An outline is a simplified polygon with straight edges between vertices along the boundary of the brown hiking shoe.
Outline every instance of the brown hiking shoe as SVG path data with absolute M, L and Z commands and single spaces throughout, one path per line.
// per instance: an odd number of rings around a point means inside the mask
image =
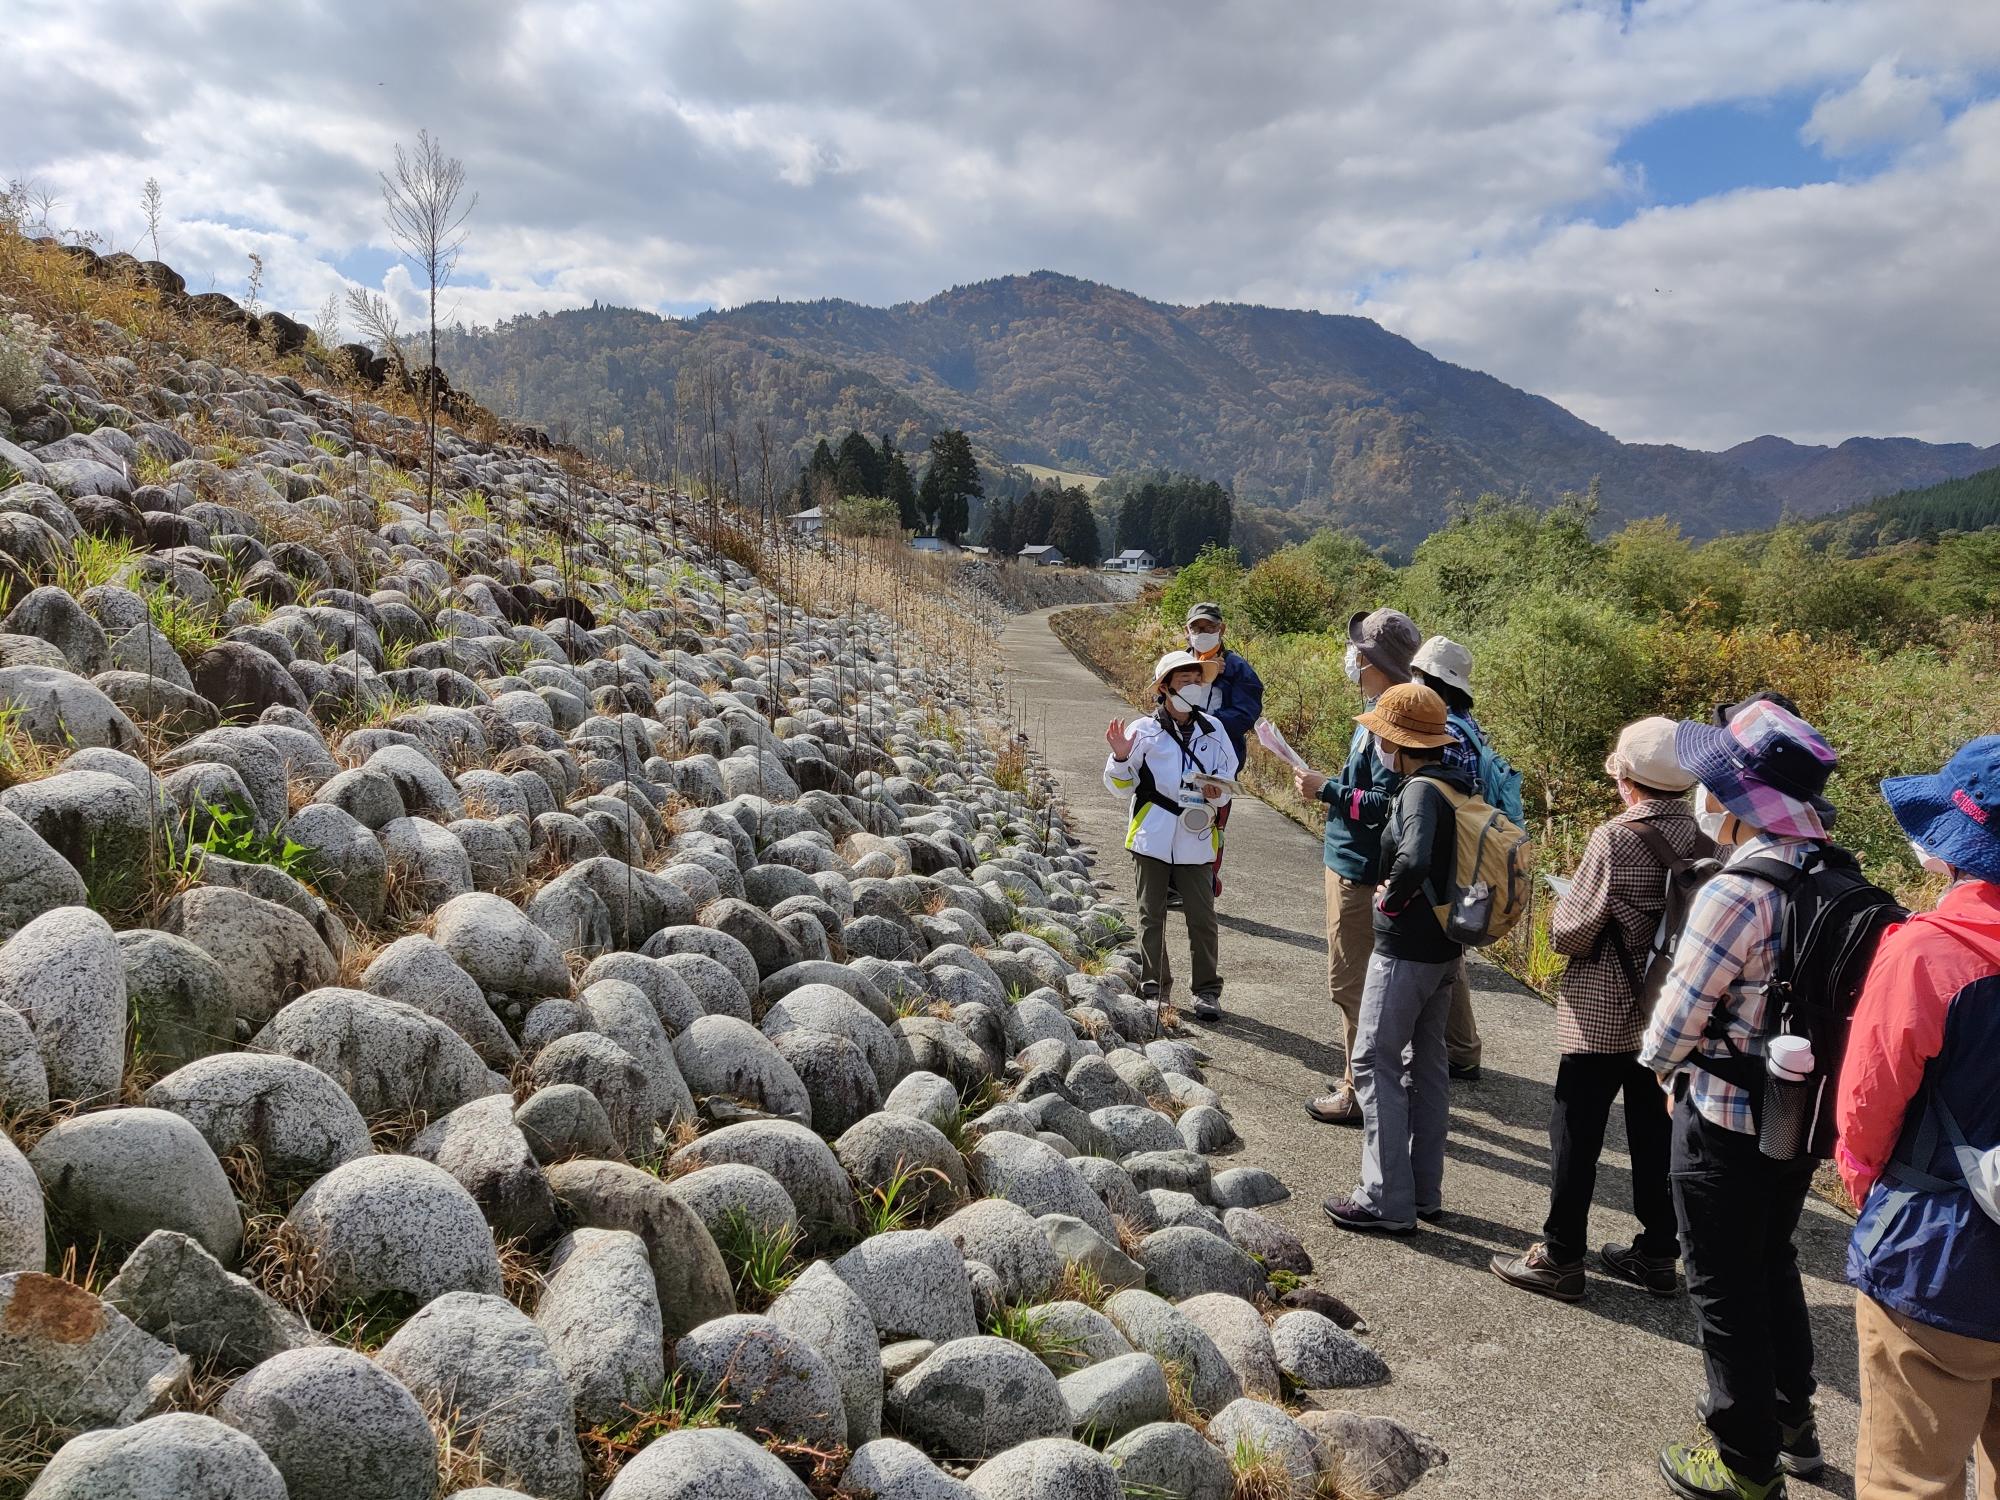
M 1362 1122 L 1362 1112 L 1352 1087 L 1344 1085 L 1327 1094 L 1313 1099 L 1305 1106 L 1308 1116 L 1320 1123 L 1359 1126 Z
M 1581 1260 L 1565 1265 L 1552 1260 L 1545 1243 L 1537 1242 L 1520 1256 L 1494 1255 L 1489 1262 L 1491 1271 L 1509 1284 L 1566 1302 L 1581 1301 L 1585 1292 L 1585 1273 Z

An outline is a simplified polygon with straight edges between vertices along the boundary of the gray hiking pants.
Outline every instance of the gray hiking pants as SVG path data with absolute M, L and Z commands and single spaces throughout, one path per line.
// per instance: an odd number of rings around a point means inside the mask
M 1368 961 L 1359 1014 L 1353 1068 L 1356 1095 L 1364 1116 L 1360 1183 L 1354 1198 L 1389 1220 L 1412 1223 L 1419 1208 L 1427 1211 L 1441 1206 L 1449 1089 L 1446 1031 L 1458 961 L 1430 964 L 1391 958 L 1377 950 Z
M 1217 1001 L 1224 986 L 1219 967 L 1219 929 L 1216 917 L 1212 864 L 1173 864 L 1142 855 L 1134 855 L 1136 892 L 1139 909 L 1143 979 L 1157 981 L 1163 1000 L 1170 996 L 1174 983 L 1166 940 L 1167 899 L 1169 890 L 1179 891 L 1186 923 L 1193 970 L 1192 989 L 1195 997 Z

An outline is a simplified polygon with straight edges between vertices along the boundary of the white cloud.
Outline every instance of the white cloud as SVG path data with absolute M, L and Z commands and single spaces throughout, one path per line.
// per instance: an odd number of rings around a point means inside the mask
M 1882 146 L 1898 145 L 1934 134 L 1943 123 L 1942 84 L 1937 78 L 1903 72 L 1893 57 L 1878 60 L 1850 89 L 1821 95 L 1801 132 L 1801 139 L 1835 156 L 1846 156 Z
M 1772 348 L 1823 346 L 1822 317 L 1914 378 L 1875 386 L 1861 426 L 1942 430 L 1976 405 L 1947 377 L 1979 318 L 1944 320 L 1942 355 L 1918 347 L 1912 302 L 1987 299 L 1986 277 L 1961 255 L 1966 140 L 1923 111 L 1925 83 L 2000 65 L 2000 6 L 1941 0 L 1419 0 L 1334 8 L 1305 0 L 1170 0 L 1140 9 L 1091 0 L 942 8 L 917 1 L 451 0 L 288 8 L 241 0 L 168 8 L 146 0 L 17 0 L 10 39 L 9 160 L 55 186 L 73 218 L 124 246 L 139 238 L 139 184 L 159 176 L 170 213 L 167 253 L 196 283 L 241 288 L 245 250 L 266 243 L 266 301 L 307 313 L 359 251 L 387 251 L 374 173 L 424 125 L 464 160 L 481 200 L 450 307 L 469 322 L 602 299 L 651 306 L 831 295 L 891 303 L 984 277 L 1048 266 L 1174 301 L 1233 299 L 1344 310 L 1359 300 L 1440 351 L 1573 402 L 1623 435 L 1687 436 L 1736 428 L 1713 408 L 1746 312 Z M 1909 148 L 1883 183 L 1841 184 L 1800 213 L 1742 194 L 1602 232 L 1571 223 L 1579 204 L 1640 201 L 1617 148 L 1634 125 L 1692 105 L 1825 90 L 1815 124 L 1828 151 L 1891 138 Z M 1781 392 L 1741 385 L 1740 427 L 1825 432 L 1852 421 L 1852 385 L 1804 360 Z M 1920 295 L 1889 275 L 1877 301 L 1837 296 L 1853 280 L 1835 248 L 1858 238 L 1885 264 L 1921 267 Z M 1670 310 L 1605 300 L 1625 282 L 1691 287 Z M 1631 358 L 1576 357 L 1579 329 Z M 1724 293 L 1769 284 L 1763 303 Z

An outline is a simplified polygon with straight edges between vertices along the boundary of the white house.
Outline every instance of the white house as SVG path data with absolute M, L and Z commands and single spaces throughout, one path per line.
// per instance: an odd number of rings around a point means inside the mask
M 1060 549 L 1051 544 L 1037 544 L 1021 548 L 1018 554 L 1019 559 L 1032 565 L 1041 566 L 1066 566 L 1068 561 Z
M 1126 549 L 1102 565 L 1105 570 L 1138 573 L 1152 572 L 1157 565 L 1153 555 L 1142 549 Z
M 960 549 L 946 539 L 932 536 L 917 536 L 910 539 L 909 546 L 915 551 L 943 554 L 957 553 Z
M 817 506 L 798 512 L 788 518 L 790 524 L 795 531 L 804 536 L 817 538 L 822 534 L 826 518 L 822 507 Z

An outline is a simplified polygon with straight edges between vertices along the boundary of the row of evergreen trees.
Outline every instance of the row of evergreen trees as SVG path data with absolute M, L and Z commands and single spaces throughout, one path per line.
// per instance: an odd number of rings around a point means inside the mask
M 1161 473 L 1132 479 L 1115 478 L 1099 491 L 1099 498 L 1117 504 L 1116 540 L 1119 550 L 1146 550 L 1162 565 L 1179 566 L 1192 562 L 1205 546 L 1228 547 L 1234 522 L 1232 496 L 1219 483 L 1184 473 Z
M 1046 544 L 1056 546 L 1070 563 L 1093 567 L 1102 560 L 1103 552 L 1099 528 L 1087 492 L 1080 487 L 1052 485 L 1046 488 L 1032 488 L 1017 500 L 997 502 L 989 508 L 984 543 L 997 555 L 1013 556 L 1026 546 Z
M 946 428 L 932 437 L 922 484 L 915 483 L 907 460 L 889 435 L 883 434 L 878 445 L 861 432 L 851 430 L 836 449 L 821 437 L 799 477 L 794 496 L 799 509 L 836 503 L 845 496 L 885 500 L 894 507 L 900 527 L 909 531 L 920 531 L 958 543 L 969 525 L 971 502 L 984 492 L 978 465 L 965 432 Z

